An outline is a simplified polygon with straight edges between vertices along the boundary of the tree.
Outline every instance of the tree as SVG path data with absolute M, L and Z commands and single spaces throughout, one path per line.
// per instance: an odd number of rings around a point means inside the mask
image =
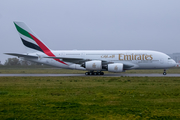
M 31 66 L 38 67 L 36 66 L 48 67 L 43 65 L 42 64 L 29 61 L 23 60 L 25 59 L 12 58 L 8 58 L 4 64 L 4 66 Z
M 8 58 L 5 63 L 4 65 L 9 66 L 16 66 L 20 65 L 20 60 L 17 58 Z

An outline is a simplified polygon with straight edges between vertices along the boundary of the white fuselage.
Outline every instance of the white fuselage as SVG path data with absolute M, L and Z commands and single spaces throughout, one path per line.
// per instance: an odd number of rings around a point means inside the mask
M 176 65 L 176 62 L 167 55 L 161 52 L 146 50 L 77 50 L 53 51 L 52 49 L 52 53 L 57 57 L 70 58 L 80 58 L 90 60 L 98 60 L 105 61 L 109 63 L 121 63 L 127 65 L 131 65 L 134 67 L 124 69 L 124 70 L 133 69 L 165 69 L 173 67 Z M 69 69 L 85 70 L 87 69 L 83 67 L 82 68 L 80 64 L 76 64 L 72 62 L 65 62 L 66 64 L 61 63 L 53 59 L 47 58 L 45 58 L 47 55 L 41 52 L 38 52 L 34 53 L 29 53 L 29 55 L 35 55 L 39 57 L 38 59 L 26 59 L 31 61 L 49 65 L 57 67 Z

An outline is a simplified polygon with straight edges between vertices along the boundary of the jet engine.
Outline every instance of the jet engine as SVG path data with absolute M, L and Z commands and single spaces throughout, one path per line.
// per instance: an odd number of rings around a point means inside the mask
M 97 61 L 93 60 L 95 61 L 90 61 L 86 62 L 82 65 L 81 66 L 85 68 L 87 69 L 85 70 L 96 70 L 97 71 L 102 69 L 102 61 Z
M 111 72 L 123 72 L 123 64 L 121 63 L 116 63 L 114 64 L 108 64 L 108 71 Z

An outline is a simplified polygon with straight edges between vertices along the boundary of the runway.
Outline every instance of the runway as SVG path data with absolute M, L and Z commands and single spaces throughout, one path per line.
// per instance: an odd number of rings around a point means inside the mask
M 106 74 L 104 75 L 91 75 L 93 77 L 95 76 L 110 77 L 119 77 L 123 76 L 136 77 L 180 77 L 180 74 L 169 74 L 165 75 L 161 74 Z M 53 77 L 58 76 L 60 77 L 65 76 L 78 76 L 89 77 L 90 75 L 80 74 L 0 74 L 0 77 L 11 77 L 15 76 L 24 77 L 32 76 L 36 77 L 40 76 L 38 77 L 42 77 L 53 76 L 51 77 L 55 76 Z

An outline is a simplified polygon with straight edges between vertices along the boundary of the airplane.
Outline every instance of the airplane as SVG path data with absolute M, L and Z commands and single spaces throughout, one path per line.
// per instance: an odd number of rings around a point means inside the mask
M 21 22 L 14 22 L 14 24 L 17 30 L 18 31 L 23 44 L 26 49 L 26 53 L 4 53 L 8 55 L 16 56 L 24 60 L 30 61 L 43 64 L 57 67 L 67 69 L 71 69 L 89 71 L 84 73 L 86 74 L 84 75 L 104 75 L 103 71 L 107 71 L 117 73 L 125 72 L 126 70 L 139 69 L 164 69 L 163 75 L 166 75 L 166 69 L 177 66 L 177 63 L 167 55 L 164 53 L 156 51 L 148 50 L 52 50 L 39 38 L 34 33 L 25 23 Z

